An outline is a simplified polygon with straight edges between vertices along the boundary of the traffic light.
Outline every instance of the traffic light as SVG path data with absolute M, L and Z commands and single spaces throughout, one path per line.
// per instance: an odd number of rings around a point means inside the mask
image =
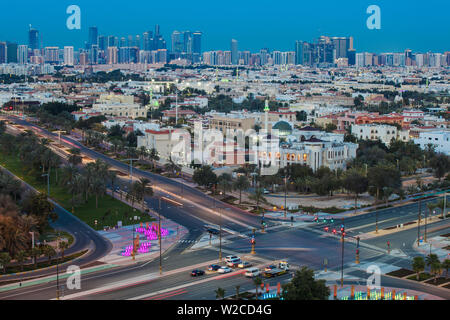
M 315 216 L 314 221 L 317 222 L 318 222 L 318 218 L 319 217 Z
M 326 233 L 327 232 L 329 231 L 329 227 L 325 227 L 324 229 Z
M 334 221 L 334 219 L 331 219 L 331 223 L 335 222 Z
M 337 230 L 336 232 L 336 229 L 334 229 L 332 230 L 333 234 L 336 234 Z

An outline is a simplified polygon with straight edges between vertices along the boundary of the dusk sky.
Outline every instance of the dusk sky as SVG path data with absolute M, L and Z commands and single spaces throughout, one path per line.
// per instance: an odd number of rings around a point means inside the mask
M 204 35 L 202 41 L 202 50 L 229 50 L 231 38 L 239 40 L 239 50 L 257 51 L 266 47 L 272 50 L 293 51 L 295 40 L 311 41 L 321 35 L 336 36 L 354 36 L 354 46 L 357 51 L 382 52 L 402 51 L 408 48 L 420 52 L 427 51 L 442 52 L 450 50 L 450 29 L 448 21 L 450 9 L 450 2 L 441 0 L 418 1 L 414 0 L 352 0 L 342 1 L 332 0 L 310 1 L 269 1 L 265 0 L 253 1 L 232 0 L 224 1 L 199 0 L 193 1 L 178 0 L 166 1 L 134 1 L 113 0 L 105 1 L 71 0 L 43 0 L 39 1 L 23 0 L 19 2 L 10 1 L 7 7 L 3 7 L 0 14 L 0 41 L 14 41 L 20 44 L 27 44 L 27 30 L 30 23 L 41 32 L 44 46 L 58 45 L 56 46 L 73 45 L 77 48 L 82 46 L 87 39 L 89 26 L 98 26 L 99 35 L 111 35 L 122 36 L 142 34 L 145 30 L 154 30 L 154 25 L 158 23 L 170 49 L 170 35 L 173 30 L 202 31 Z M 66 25 L 67 17 L 66 8 L 73 3 L 81 8 L 81 30 L 67 30 Z M 381 30 L 369 30 L 366 26 L 366 21 L 369 16 L 366 12 L 367 7 L 374 4 L 381 8 Z

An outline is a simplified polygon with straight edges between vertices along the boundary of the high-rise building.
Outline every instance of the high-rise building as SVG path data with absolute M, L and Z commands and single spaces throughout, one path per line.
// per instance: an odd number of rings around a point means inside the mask
M 0 64 L 3 64 L 7 62 L 7 46 L 6 42 L 0 42 Z
M 231 42 L 231 63 L 234 65 L 238 65 L 239 60 L 238 47 L 238 41 L 234 39 L 232 39 Z
M 74 64 L 74 47 L 72 46 L 65 46 L 64 49 L 64 65 L 69 66 L 73 66 Z
M 117 39 L 117 37 L 113 36 L 108 36 L 108 40 L 107 47 L 117 47 L 119 45 Z
M 182 33 L 176 30 L 174 32 L 173 30 L 171 37 L 172 53 L 181 53 L 183 50 L 183 42 Z
M 28 62 L 28 46 L 26 45 L 19 45 L 18 48 L 18 63 L 21 64 L 27 64 Z
M 202 33 L 198 31 L 197 31 L 192 34 L 193 38 L 193 53 L 201 55 L 202 51 L 201 50 L 201 41 Z
M 89 48 L 93 45 L 98 45 L 98 31 L 97 27 L 94 26 L 89 28 L 89 33 L 88 44 L 87 42 L 88 48 L 86 49 L 91 49 Z
M 40 49 L 39 32 L 38 30 L 31 28 L 31 24 L 30 27 L 28 34 L 28 45 L 31 50 L 38 49 Z
M 335 55 L 335 59 L 344 58 L 348 58 L 348 50 L 350 49 L 351 41 L 349 37 L 332 37 L 330 42 L 334 45 Z
M 108 49 L 107 60 L 108 64 L 117 64 L 118 62 L 118 48 L 116 47 L 108 47 Z
M 12 43 L 8 42 L 7 45 L 7 63 L 17 63 L 18 61 L 18 46 L 16 43 Z
M 104 51 L 106 51 L 108 46 L 108 40 L 104 35 L 100 35 L 98 38 L 98 42 L 99 50 Z
M 143 33 L 143 50 L 146 51 L 152 51 L 153 49 L 153 41 L 154 43 L 153 36 L 153 32 L 151 31 L 147 31 Z
M 45 47 L 44 50 L 44 61 L 47 63 L 58 64 L 59 62 L 59 47 Z

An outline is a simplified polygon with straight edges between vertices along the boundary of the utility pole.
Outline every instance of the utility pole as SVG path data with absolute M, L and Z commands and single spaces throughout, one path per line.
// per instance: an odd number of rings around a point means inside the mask
M 424 242 L 427 242 L 427 224 L 428 210 L 425 209 L 425 223 L 424 238 Z
M 159 211 L 158 209 L 159 221 L 158 233 L 159 239 L 159 257 L 160 255 L 159 264 L 160 275 L 162 275 L 162 258 L 161 235 L 161 198 L 159 198 Z
M 376 214 L 376 229 L 375 231 L 378 235 L 378 211 L 377 208 L 375 212 Z
M 287 204 L 287 177 L 286 175 L 284 179 L 285 185 L 285 196 L 284 211 L 284 218 L 288 217 L 287 216 L 287 206 L 286 208 Z

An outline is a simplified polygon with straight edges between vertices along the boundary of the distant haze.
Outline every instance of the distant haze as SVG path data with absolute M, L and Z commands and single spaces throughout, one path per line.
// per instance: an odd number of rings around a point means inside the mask
M 73 45 L 77 48 L 83 46 L 88 37 L 88 27 L 96 25 L 99 30 L 99 35 L 134 36 L 148 30 L 154 31 L 154 25 L 158 23 L 170 49 L 170 35 L 173 30 L 203 31 L 202 50 L 230 50 L 231 38 L 239 41 L 238 50 L 259 51 L 262 47 L 272 50 L 293 51 L 295 40 L 312 41 L 321 35 L 336 36 L 354 36 L 354 46 L 357 51 L 382 52 L 402 51 L 408 48 L 420 52 L 430 51 L 441 52 L 450 51 L 450 29 L 448 22 L 450 7 L 450 1 L 434 0 L 421 1 L 413 0 L 353 0 L 341 1 L 333 0 L 311 1 L 269 1 L 265 0 L 251 1 L 234 0 L 224 1 L 199 0 L 145 1 L 129 1 L 45 0 L 37 1 L 23 0 L 18 2 L 9 1 L 7 6 L 3 6 L 0 15 L 0 41 L 15 41 L 21 44 L 28 44 L 27 34 L 29 23 L 40 31 L 45 46 L 57 45 L 61 47 L 65 45 Z M 81 7 L 82 29 L 69 31 L 66 27 L 66 8 L 73 3 Z M 366 8 L 373 3 L 381 7 L 381 30 L 368 30 L 366 26 L 367 17 Z

